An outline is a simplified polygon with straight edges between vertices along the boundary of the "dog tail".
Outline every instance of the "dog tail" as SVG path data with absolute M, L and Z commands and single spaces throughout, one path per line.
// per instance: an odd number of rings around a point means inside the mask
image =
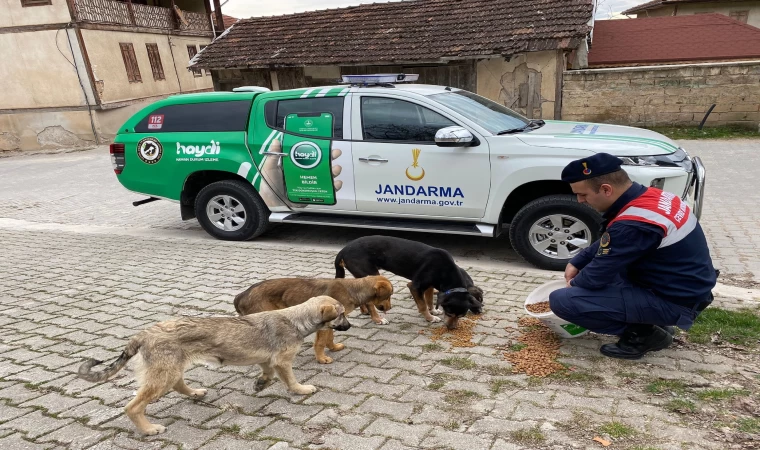
M 343 260 L 342 253 L 342 249 L 337 255 L 335 261 L 334 265 L 335 265 L 336 274 L 335 278 L 345 278 L 345 264 Z
M 79 378 L 92 382 L 102 382 L 107 380 L 123 368 L 132 357 L 136 355 L 142 343 L 136 337 L 131 339 L 122 353 L 115 361 L 102 371 L 96 372 L 91 371 L 92 367 L 104 363 L 95 359 L 91 359 L 85 362 L 79 367 L 78 374 Z

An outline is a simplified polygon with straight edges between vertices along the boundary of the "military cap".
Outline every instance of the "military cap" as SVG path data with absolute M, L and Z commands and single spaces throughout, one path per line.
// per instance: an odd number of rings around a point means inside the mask
M 573 161 L 566 166 L 563 170 L 561 176 L 562 181 L 569 183 L 573 183 L 611 173 L 620 169 L 622 162 L 619 158 L 606 153 L 598 153 L 589 157 Z

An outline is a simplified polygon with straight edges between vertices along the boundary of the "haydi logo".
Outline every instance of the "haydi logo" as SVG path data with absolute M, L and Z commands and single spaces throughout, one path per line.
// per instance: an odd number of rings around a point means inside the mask
M 322 153 L 320 148 L 316 144 L 306 141 L 304 142 L 299 142 L 292 147 L 290 154 L 291 161 L 298 167 L 305 169 L 310 169 L 317 166 L 320 162 Z
M 199 158 L 205 155 L 219 155 L 221 148 L 219 142 L 211 140 L 211 145 L 204 146 L 196 145 L 183 145 L 178 142 L 177 145 L 177 154 L 180 155 L 181 154 L 194 156 Z

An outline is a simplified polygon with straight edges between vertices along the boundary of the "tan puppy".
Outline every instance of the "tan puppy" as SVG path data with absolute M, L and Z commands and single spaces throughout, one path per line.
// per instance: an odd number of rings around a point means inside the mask
M 145 415 L 146 406 L 173 389 L 182 394 L 199 398 L 206 394 L 206 389 L 192 389 L 185 384 L 183 377 L 185 370 L 193 363 L 205 363 L 241 366 L 259 364 L 263 373 L 256 384 L 262 385 L 271 379 L 274 371 L 293 393 L 305 395 L 316 391 L 315 386 L 298 384 L 292 369 L 292 361 L 300 349 L 305 337 L 321 329 L 347 330 L 351 327 L 345 316 L 345 309 L 340 302 L 327 296 L 319 296 L 289 308 L 239 317 L 183 318 L 161 322 L 133 336 L 117 360 L 101 372 L 91 372 L 92 367 L 103 362 L 92 359 L 80 365 L 78 376 L 90 382 L 104 382 L 124 367 L 129 360 L 139 352 L 143 362 L 137 367 L 136 376 L 140 386 L 135 397 L 126 405 L 126 414 L 141 432 L 148 435 L 165 432 L 165 426 L 149 423 Z
M 391 309 L 390 298 L 393 292 L 393 286 L 385 276 L 370 276 L 359 279 L 330 279 L 284 278 L 268 280 L 257 283 L 235 297 L 234 304 L 236 311 L 242 315 L 285 308 L 301 303 L 314 296 L 326 295 L 336 299 L 343 305 L 347 315 L 356 308 L 370 304 L 383 311 Z M 330 364 L 333 360 L 325 354 L 325 346 L 332 351 L 340 351 L 346 346 L 334 343 L 334 333 L 332 329 L 324 329 L 317 332 L 314 349 L 317 361 L 324 364 Z M 387 320 L 382 318 L 373 307 L 372 321 L 378 324 L 388 324 Z

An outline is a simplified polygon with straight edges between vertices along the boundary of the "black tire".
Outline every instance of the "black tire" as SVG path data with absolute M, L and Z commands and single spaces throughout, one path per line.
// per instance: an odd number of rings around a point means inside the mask
M 249 183 L 237 180 L 223 180 L 206 185 L 197 195 L 195 201 L 195 214 L 200 224 L 205 231 L 218 239 L 224 240 L 239 241 L 249 240 L 259 236 L 267 230 L 269 224 L 268 219 L 270 212 L 255 190 Z M 212 200 L 219 196 L 227 196 L 231 198 L 232 205 L 241 205 L 245 215 L 245 221 L 240 229 L 230 230 L 225 230 L 216 225 L 208 213 L 207 207 Z M 231 222 L 234 229 L 236 222 Z M 223 223 L 230 219 L 222 219 Z
M 599 226 L 601 222 L 601 215 L 592 208 L 584 204 L 578 203 L 575 197 L 571 195 L 551 195 L 531 201 L 518 211 L 510 225 L 509 236 L 512 247 L 521 257 L 531 264 L 541 269 L 557 271 L 563 271 L 571 258 L 560 258 L 555 251 L 555 256 L 550 256 L 541 252 L 532 246 L 530 233 L 531 227 L 543 218 L 552 215 L 559 215 L 568 216 L 580 221 L 588 228 L 590 244 L 599 239 Z M 571 245 L 566 245 L 566 248 L 575 247 Z

